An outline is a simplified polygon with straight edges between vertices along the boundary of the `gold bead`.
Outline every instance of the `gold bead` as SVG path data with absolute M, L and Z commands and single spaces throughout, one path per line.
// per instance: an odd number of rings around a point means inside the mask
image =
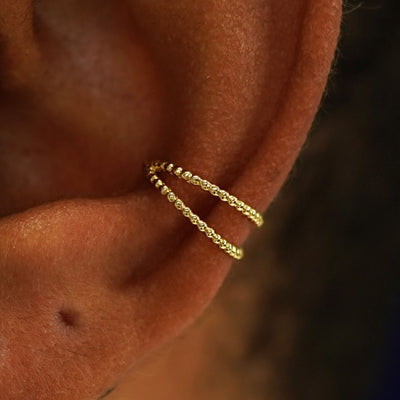
M 199 216 L 193 213 L 190 217 L 190 221 L 195 225 L 199 222 L 200 219 Z
M 192 173 L 190 171 L 186 171 L 181 174 L 181 175 L 184 180 L 189 181 L 192 176 Z
M 219 243 L 221 239 L 221 235 L 215 233 L 212 238 L 212 239 L 215 244 L 219 244 Z
M 207 224 L 203 221 L 199 221 L 197 224 L 199 230 L 203 232 L 207 229 Z
M 224 191 L 225 190 L 220 190 L 218 194 L 219 198 L 223 201 L 227 201 L 229 196 L 228 192 Z
M 202 180 L 201 183 L 201 188 L 204 190 L 208 191 L 210 189 L 211 185 L 211 183 L 210 182 L 206 180 Z
M 175 202 L 177 198 L 176 197 L 174 193 L 170 191 L 167 196 L 168 201 L 173 202 Z
M 219 191 L 220 190 L 218 186 L 214 185 L 212 185 L 210 189 L 211 194 L 212 194 L 216 196 L 218 195 Z
M 235 206 L 237 201 L 239 200 L 235 197 L 236 196 L 230 195 L 228 199 L 228 204 L 231 206 Z
M 181 174 L 183 170 L 181 167 L 177 167 L 176 169 L 175 167 L 174 174 L 179 177 Z
M 209 227 L 207 228 L 206 228 L 205 232 L 207 237 L 212 238 L 215 232 L 214 229 L 213 229 Z
M 184 206 L 184 202 L 183 204 L 182 200 L 178 199 L 175 202 L 175 206 L 178 210 L 182 210 Z
M 220 248 L 224 250 L 226 248 L 227 244 L 227 243 L 226 239 L 221 239 L 219 243 Z
M 199 184 L 200 186 L 201 180 L 197 175 L 195 175 L 191 177 L 190 182 L 191 183 L 194 185 L 198 186 Z
M 164 195 L 168 194 L 170 191 L 170 190 L 165 184 L 161 189 L 161 194 Z

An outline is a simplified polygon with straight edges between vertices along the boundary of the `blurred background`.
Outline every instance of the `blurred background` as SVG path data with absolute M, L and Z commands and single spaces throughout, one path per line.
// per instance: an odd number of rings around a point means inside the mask
M 366 0 L 358 2 L 347 2 L 344 11 L 342 31 L 337 57 L 324 100 L 308 141 L 288 183 L 271 209 L 267 218 L 270 222 L 266 232 L 270 247 L 253 259 L 259 270 L 246 271 L 259 277 L 263 270 L 268 289 L 259 299 L 260 325 L 254 330 L 248 351 L 248 357 L 253 360 L 263 353 L 270 364 L 277 367 L 272 381 L 279 389 L 273 398 L 304 399 L 400 399 L 400 299 L 399 295 L 400 237 L 400 2 L 396 0 Z M 260 238 L 252 250 L 257 251 L 264 239 Z M 271 264 L 263 261 L 270 257 L 274 258 Z
M 365 0 L 358 2 L 347 2 L 344 9 L 342 33 L 336 60 L 322 105 L 309 138 L 288 182 L 268 212 L 264 231 L 254 235 L 248 244 L 246 261 L 235 267 L 215 302 L 196 325 L 175 343 L 149 361 L 127 386 L 122 385 L 115 390 L 115 398 L 166 399 L 293 400 L 400 399 L 400 300 L 399 296 L 400 238 L 400 0 Z

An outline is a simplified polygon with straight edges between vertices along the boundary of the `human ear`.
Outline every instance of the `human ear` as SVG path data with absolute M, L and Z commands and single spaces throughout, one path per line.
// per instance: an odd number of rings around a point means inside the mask
M 306 1 L 158 1 L 104 2 L 104 10 L 95 2 L 40 1 L 32 9 L 31 29 L 25 29 L 19 46 L 37 49 L 17 55 L 25 60 L 25 67 L 13 76 L 5 66 L 2 75 L 8 77 L 2 93 L 11 101 L 2 106 L 2 114 L 20 116 L 1 120 L 6 133 L 2 143 L 11 149 L 3 158 L 8 185 L 2 205 L 3 214 L 24 210 L 1 219 L 0 225 L 0 284 L 1 346 L 0 390 L 7 399 L 92 399 L 99 396 L 145 355 L 178 334 L 202 312 L 222 284 L 232 260 L 191 225 L 142 177 L 141 164 L 148 159 L 164 158 L 186 168 L 215 183 L 260 210 L 267 208 L 285 179 L 303 143 L 319 103 L 327 79 L 336 44 L 340 20 L 340 2 L 324 0 Z M 212 227 L 236 244 L 243 244 L 252 226 L 245 217 L 177 180 L 168 183 Z M 50 179 L 24 189 L 14 167 L 27 157 L 14 142 L 16 131 L 32 149 L 40 145 L 45 150 L 30 156 L 34 167 L 19 173 L 35 178 L 40 172 Z M 15 52 L 3 51 L 4 65 L 17 65 Z M 15 209 L 6 194 L 25 194 Z M 5 25 L 0 28 L 3 38 L 15 29 Z M 31 130 L 21 129 L 26 119 Z M 2 5 L 0 13 L 9 12 Z M 30 112 L 33 102 L 35 114 Z

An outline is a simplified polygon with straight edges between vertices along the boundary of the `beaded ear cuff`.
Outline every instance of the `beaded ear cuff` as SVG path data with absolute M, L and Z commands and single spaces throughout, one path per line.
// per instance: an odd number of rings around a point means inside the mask
M 166 172 L 173 176 L 177 177 L 193 185 L 198 186 L 203 190 L 218 198 L 244 215 L 259 227 L 263 224 L 263 216 L 251 207 L 231 194 L 206 180 L 201 178 L 187 170 L 168 162 L 157 161 L 153 161 L 146 164 L 145 168 L 147 176 L 151 183 L 166 197 L 168 201 L 174 204 L 175 208 L 181 212 L 193 224 L 216 245 L 222 250 L 232 257 L 239 260 L 243 257 L 243 249 L 232 244 L 215 232 L 213 228 L 209 227 L 203 220 L 188 207 L 184 203 L 159 177 L 158 174 Z

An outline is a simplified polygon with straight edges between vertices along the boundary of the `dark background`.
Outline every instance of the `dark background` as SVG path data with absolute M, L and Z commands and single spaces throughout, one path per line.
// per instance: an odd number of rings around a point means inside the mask
M 398 289 L 400 261 L 400 134 L 400 0 L 368 0 L 360 2 L 349 2 L 345 5 L 341 39 L 335 63 L 325 97 L 310 136 L 289 180 L 267 215 L 267 247 L 264 236 L 254 244 L 251 271 L 234 272 L 234 279 L 263 280 L 257 302 L 257 311 L 260 319 L 249 341 L 247 366 L 257 359 L 269 364 L 259 369 L 267 372 L 268 365 L 274 365 L 274 377 L 264 377 L 268 387 L 267 394 L 274 385 L 273 399 L 353 399 L 400 399 L 399 383 L 400 379 L 400 306 Z M 251 390 L 257 390 L 254 383 Z

